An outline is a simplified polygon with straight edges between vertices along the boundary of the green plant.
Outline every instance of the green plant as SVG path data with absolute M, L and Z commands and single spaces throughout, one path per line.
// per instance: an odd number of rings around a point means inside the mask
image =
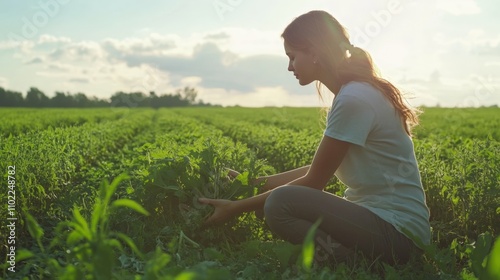
M 126 207 L 144 215 L 150 215 L 145 209 L 134 201 L 127 199 L 112 200 L 113 195 L 121 181 L 129 177 L 123 174 L 115 178 L 110 184 L 107 180 L 103 181 L 99 190 L 99 195 L 95 202 L 90 220 L 86 220 L 81 214 L 79 209 L 76 205 L 73 210 L 73 220 L 61 222 L 58 227 L 62 232 L 60 236 L 52 241 L 49 249 L 62 246 L 67 254 L 66 261 L 61 262 L 51 257 L 42 244 L 43 230 L 31 215 L 26 214 L 28 227 L 31 236 L 36 240 L 42 255 L 36 258 L 37 263 L 41 261 L 47 264 L 47 270 L 37 269 L 41 275 L 54 275 L 63 279 L 111 279 L 117 262 L 116 251 L 125 252 L 122 242 L 126 244 L 138 257 L 143 258 L 143 254 L 138 249 L 131 238 L 122 233 L 113 231 L 108 227 L 110 216 L 117 208 Z M 34 253 L 22 252 L 29 257 L 35 257 Z M 66 240 L 62 240 L 64 235 Z

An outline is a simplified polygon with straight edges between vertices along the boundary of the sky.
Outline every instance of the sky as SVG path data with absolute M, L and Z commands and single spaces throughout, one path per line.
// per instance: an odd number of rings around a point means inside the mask
M 470 107 L 500 105 L 500 2 L 491 0 L 361 0 L 357 1 L 249 0 L 84 0 L 1 0 L 0 5 L 0 87 L 26 94 L 30 87 L 36 87 L 52 98 L 56 91 L 72 93 L 80 92 L 103 99 L 108 98 L 118 91 L 169 93 L 186 86 L 197 88 L 199 98 L 205 102 L 227 106 L 237 105 L 251 107 L 272 106 L 327 106 L 333 96 L 324 86 L 322 102 L 318 97 L 315 84 L 300 86 L 291 72 L 287 71 L 288 62 L 280 36 L 285 27 L 296 17 L 311 10 L 326 10 L 348 29 L 353 44 L 369 52 L 383 77 L 391 81 L 405 92 L 410 103 L 415 106 Z

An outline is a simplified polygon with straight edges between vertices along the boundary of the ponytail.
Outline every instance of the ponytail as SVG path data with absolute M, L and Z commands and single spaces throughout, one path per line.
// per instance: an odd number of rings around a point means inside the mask
M 348 44 L 347 50 L 349 53 L 343 61 L 339 65 L 337 71 L 340 84 L 345 84 L 351 81 L 367 82 L 379 90 L 391 103 L 400 116 L 404 125 L 406 133 L 411 136 L 411 131 L 414 126 L 418 125 L 419 122 L 418 117 L 419 110 L 416 109 L 409 106 L 403 96 L 403 94 L 397 87 L 387 80 L 382 78 L 378 70 L 375 66 L 369 53 L 361 48 L 352 45 L 345 42 L 343 45 Z

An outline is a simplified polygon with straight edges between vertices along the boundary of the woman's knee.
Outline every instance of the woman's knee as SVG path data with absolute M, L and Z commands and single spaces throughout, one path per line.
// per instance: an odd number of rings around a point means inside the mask
M 264 214 L 267 220 L 280 217 L 287 214 L 290 210 L 294 203 L 294 200 L 299 199 L 302 197 L 298 193 L 306 187 L 298 186 L 281 186 L 276 188 L 275 188 L 267 198 L 264 205 Z
M 276 188 L 270 193 L 265 202 L 264 207 L 264 215 L 267 221 L 268 220 L 275 216 L 281 211 L 283 210 L 284 197 L 286 197 L 286 189 L 285 191 L 286 186 L 282 186 Z

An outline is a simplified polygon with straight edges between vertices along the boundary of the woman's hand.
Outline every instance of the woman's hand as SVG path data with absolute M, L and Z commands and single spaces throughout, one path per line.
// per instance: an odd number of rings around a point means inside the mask
M 223 199 L 219 199 L 199 198 L 199 202 L 203 204 L 207 204 L 213 206 L 215 209 L 212 215 L 204 221 L 204 225 L 208 225 L 219 224 L 223 223 L 231 218 L 237 214 L 235 210 L 235 201 L 227 200 Z

